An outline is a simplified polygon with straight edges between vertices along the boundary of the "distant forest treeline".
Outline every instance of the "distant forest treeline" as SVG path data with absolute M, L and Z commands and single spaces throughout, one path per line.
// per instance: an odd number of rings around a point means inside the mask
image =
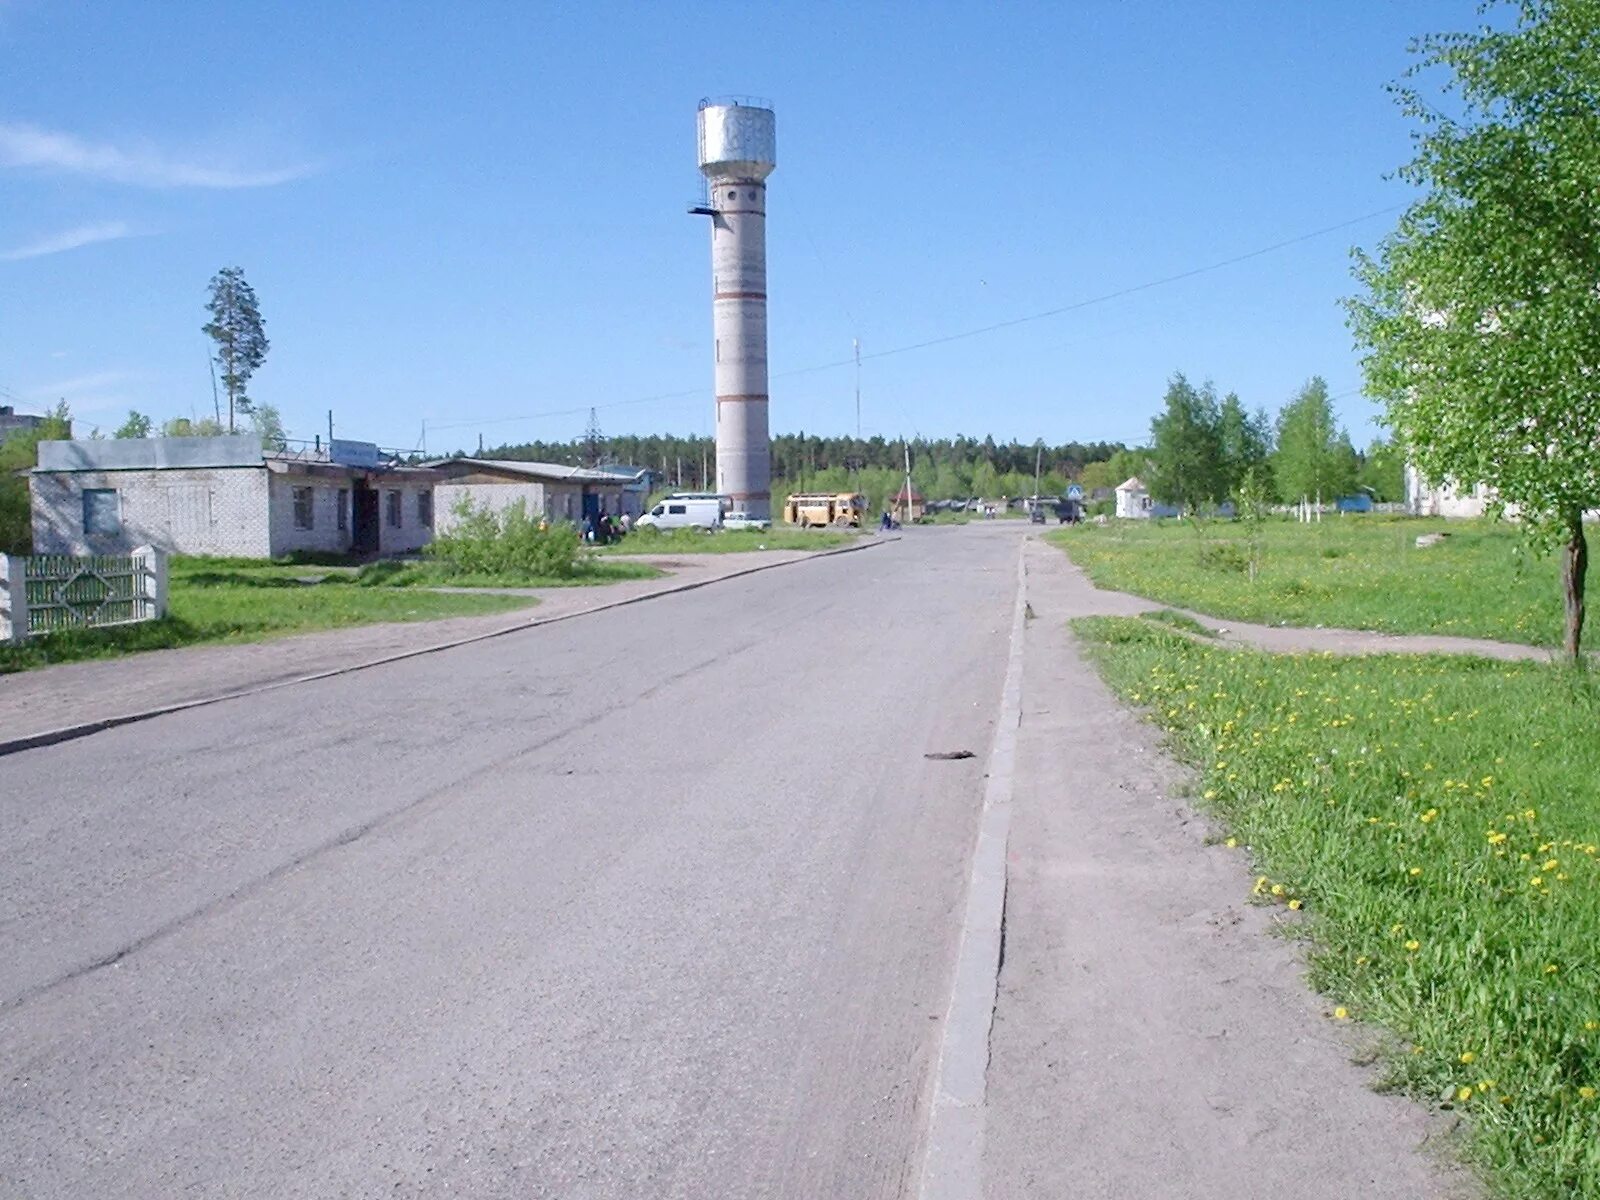
M 1052 446 L 956 436 L 948 439 L 912 439 L 909 444 L 913 485 L 927 497 L 939 499 L 975 496 L 1025 495 L 1033 492 L 1036 457 L 1040 464 L 1040 490 L 1045 494 L 1058 494 L 1073 480 L 1104 486 L 1122 481 L 1110 469 L 1092 470 L 1084 481 L 1085 468 L 1127 455 L 1124 445 L 1113 442 L 1072 442 Z M 886 439 L 814 436 L 803 433 L 774 435 L 771 443 L 775 496 L 794 491 L 860 488 L 874 503 L 903 483 L 906 443 Z M 508 444 L 482 449 L 482 457 L 576 464 L 602 461 L 651 468 L 670 486 L 699 490 L 714 486 L 715 444 L 710 436 L 626 435 L 602 439 Z

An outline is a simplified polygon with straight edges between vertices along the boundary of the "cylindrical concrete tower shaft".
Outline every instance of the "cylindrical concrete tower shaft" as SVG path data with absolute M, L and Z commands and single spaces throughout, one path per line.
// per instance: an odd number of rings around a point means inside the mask
M 768 402 L 766 257 L 765 248 L 766 178 L 776 166 L 774 113 L 770 109 L 742 104 L 702 106 L 699 116 L 700 167 L 707 180 L 708 203 L 703 210 L 712 219 L 713 315 L 716 410 L 717 491 L 732 498 L 734 506 L 766 520 L 771 514 Z

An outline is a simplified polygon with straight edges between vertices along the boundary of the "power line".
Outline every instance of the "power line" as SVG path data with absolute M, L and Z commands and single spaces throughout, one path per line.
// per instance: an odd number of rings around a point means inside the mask
M 1398 211 L 1406 206 L 1398 203 L 1218 261 L 1039 312 L 899 346 L 860 355 L 858 361 L 872 361 L 935 347 L 1052 318 L 1229 267 Z M 580 407 L 477 421 L 459 421 L 434 425 L 438 430 L 507 424 L 582 413 L 588 408 L 607 409 L 704 395 L 703 386 L 680 391 Z M 779 379 L 853 366 L 858 360 L 854 353 L 850 357 L 775 373 L 770 378 Z

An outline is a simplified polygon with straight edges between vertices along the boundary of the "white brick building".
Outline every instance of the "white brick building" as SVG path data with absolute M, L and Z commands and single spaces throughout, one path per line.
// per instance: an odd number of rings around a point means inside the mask
M 276 557 L 298 551 L 363 554 L 396 554 L 420 549 L 433 535 L 435 473 L 425 468 L 382 464 L 374 448 L 362 443 L 333 443 L 356 451 L 346 457 L 359 461 L 331 461 L 327 451 L 304 454 L 264 452 L 254 434 L 212 438 L 168 438 L 41 442 L 38 466 L 30 476 L 35 553 L 123 553 L 145 543 L 179 554 Z
M 464 499 L 477 509 L 488 507 L 499 513 L 522 500 L 529 515 L 579 524 L 588 514 L 637 517 L 642 511 L 641 487 L 635 487 L 644 471 L 623 475 L 616 470 L 524 461 L 453 458 L 436 460 L 426 464 L 438 477 L 436 496 L 438 528 L 442 534 L 452 528 L 456 507 Z

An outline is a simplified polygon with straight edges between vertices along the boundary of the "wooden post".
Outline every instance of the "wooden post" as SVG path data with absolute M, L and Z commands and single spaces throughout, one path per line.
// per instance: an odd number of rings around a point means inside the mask
M 28 611 L 25 575 L 25 557 L 0 554 L 0 643 L 21 644 L 28 636 Z

